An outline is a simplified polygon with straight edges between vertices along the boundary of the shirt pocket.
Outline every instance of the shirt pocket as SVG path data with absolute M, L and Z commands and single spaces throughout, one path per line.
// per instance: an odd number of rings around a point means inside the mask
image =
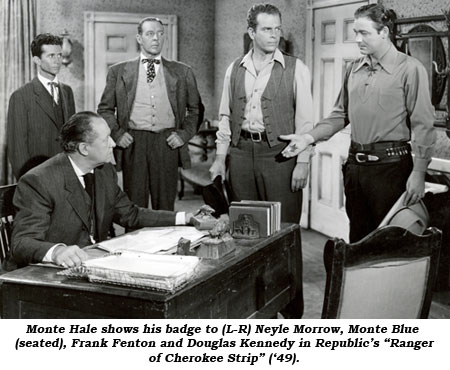
M 378 104 L 381 109 L 386 112 L 396 112 L 403 111 L 405 106 L 403 89 L 391 87 L 385 88 L 381 87 L 377 89 L 377 98 Z

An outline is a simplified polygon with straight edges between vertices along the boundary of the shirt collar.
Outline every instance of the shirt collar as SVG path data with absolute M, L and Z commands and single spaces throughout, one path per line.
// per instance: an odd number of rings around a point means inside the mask
M 240 64 L 241 65 L 248 69 L 250 66 L 250 64 L 253 65 L 252 56 L 253 52 L 252 48 L 243 58 Z M 278 62 L 282 65 L 283 68 L 285 68 L 285 60 L 283 55 L 281 51 L 277 48 L 274 53 L 273 55 L 273 59 L 271 60 Z
M 399 53 L 397 49 L 391 44 L 390 46 L 383 56 L 378 60 L 377 64 L 379 64 L 387 73 L 392 74 L 394 69 L 397 64 L 397 57 Z M 370 57 L 367 55 L 362 58 L 362 59 L 358 65 L 353 70 L 354 73 L 358 71 L 365 65 L 371 66 L 372 64 Z
M 84 176 L 86 173 L 83 172 L 79 167 L 73 160 L 70 156 L 69 154 L 68 156 L 67 156 L 75 172 L 75 173 L 79 178 Z M 92 170 L 87 172 L 88 173 L 94 173 L 94 172 L 93 168 Z
M 141 62 L 144 59 L 152 59 L 161 60 L 161 54 L 157 55 L 159 56 L 153 57 L 149 57 L 145 55 L 141 52 L 140 57 Z
M 38 72 L 38 76 L 37 76 L 40 82 L 47 88 L 50 85 L 48 85 L 50 82 L 59 83 L 58 80 L 57 76 L 52 80 L 49 79 L 43 76 L 39 73 Z

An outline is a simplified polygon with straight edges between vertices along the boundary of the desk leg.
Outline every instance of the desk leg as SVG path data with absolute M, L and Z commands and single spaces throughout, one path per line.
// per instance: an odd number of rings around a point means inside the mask
M 294 288 L 294 297 L 290 303 L 282 310 L 279 312 L 287 319 L 301 319 L 304 311 L 303 287 L 302 280 L 302 248 L 300 230 L 295 233 L 294 243 L 292 247 L 291 271 L 295 272 L 291 275 L 292 285 Z

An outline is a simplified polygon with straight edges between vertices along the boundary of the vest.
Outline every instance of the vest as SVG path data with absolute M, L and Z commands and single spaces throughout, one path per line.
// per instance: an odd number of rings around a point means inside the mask
M 295 127 L 295 105 L 294 82 L 296 58 L 284 54 L 285 64 L 285 69 L 280 63 L 275 62 L 269 79 L 265 89 L 261 97 L 261 106 L 264 119 L 264 123 L 269 145 L 271 147 L 283 143 L 277 139 L 279 135 L 290 134 L 294 133 Z M 232 134 L 231 141 L 232 145 L 236 146 L 239 141 L 243 121 L 246 103 L 245 82 L 245 73 L 246 69 L 240 65 L 243 57 L 239 57 L 234 63 L 230 79 L 230 84 L 232 100 L 230 104 L 231 112 L 231 120 L 230 125 Z
M 157 132 L 169 128 L 175 127 L 175 117 L 168 97 L 163 70 L 162 63 L 155 78 L 151 83 L 148 83 L 145 69 L 140 64 L 138 76 L 135 99 L 133 105 L 130 117 L 129 127 L 138 130 L 144 130 Z

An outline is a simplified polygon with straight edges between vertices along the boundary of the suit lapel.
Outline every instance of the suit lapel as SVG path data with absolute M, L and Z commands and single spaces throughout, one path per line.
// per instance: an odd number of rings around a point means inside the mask
M 176 75 L 172 71 L 171 66 L 171 62 L 161 57 L 163 68 L 164 76 L 166 87 L 167 92 L 170 103 L 177 122 L 181 122 L 178 116 L 177 103 L 177 85 L 178 79 Z
M 42 84 L 37 77 L 32 80 L 35 97 L 36 102 L 38 106 L 40 106 L 53 122 L 57 126 L 57 121 L 53 107 L 51 99 L 49 99 L 49 93 Z
M 139 57 L 129 62 L 128 62 L 124 68 L 124 71 L 122 77 L 125 86 L 127 98 L 128 107 L 128 111 L 131 112 L 136 93 L 137 85 L 139 62 L 140 64 L 140 57 Z
M 89 222 L 88 212 L 84 198 L 84 190 L 78 178 L 75 173 L 73 168 L 69 160 L 64 153 L 59 154 L 62 158 L 62 169 L 64 174 L 65 184 L 65 189 L 67 193 L 67 199 L 69 203 L 85 225 L 88 231 L 90 227 Z

